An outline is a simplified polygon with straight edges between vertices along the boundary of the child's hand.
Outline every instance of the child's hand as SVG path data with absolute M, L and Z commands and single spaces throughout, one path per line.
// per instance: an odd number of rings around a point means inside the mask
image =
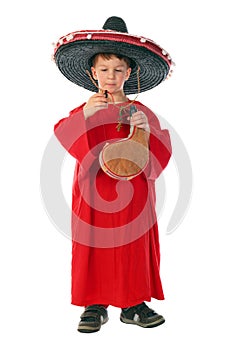
M 148 119 L 146 115 L 141 111 L 138 111 L 134 113 L 131 118 L 129 116 L 130 123 L 131 125 L 136 126 L 139 128 L 141 128 L 148 132 L 150 132 L 150 128 L 148 123 Z
M 106 98 L 104 93 L 97 93 L 93 95 L 92 95 L 87 102 L 83 108 L 84 112 L 85 119 L 86 119 L 93 115 L 98 111 L 102 109 L 108 108 L 108 100 L 107 96 Z

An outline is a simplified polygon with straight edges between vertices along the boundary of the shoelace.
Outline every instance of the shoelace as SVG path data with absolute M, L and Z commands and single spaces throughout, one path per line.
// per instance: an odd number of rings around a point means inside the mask
M 139 313 L 142 312 L 145 314 L 150 317 L 150 316 L 154 316 L 155 314 L 155 312 L 151 309 L 143 302 L 143 303 L 136 306 L 135 307 L 136 309 Z

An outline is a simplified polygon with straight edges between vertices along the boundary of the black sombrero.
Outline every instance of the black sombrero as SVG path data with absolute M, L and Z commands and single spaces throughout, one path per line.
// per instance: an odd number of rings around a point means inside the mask
M 54 59 L 59 69 L 66 78 L 85 89 L 96 92 L 97 88 L 91 80 L 87 72 L 91 72 L 92 57 L 98 53 L 113 53 L 128 57 L 132 62 L 132 71 L 129 79 L 125 82 L 124 91 L 127 94 L 133 94 L 138 93 L 138 75 L 137 77 L 138 66 L 140 69 L 140 93 L 151 89 L 158 85 L 170 75 L 172 71 L 173 62 L 169 54 L 162 48 L 152 40 L 142 37 L 129 34 L 125 23 L 121 18 L 113 16 L 107 19 L 102 30 L 85 30 L 73 32 L 65 36 L 61 37 L 55 45 L 54 55 Z

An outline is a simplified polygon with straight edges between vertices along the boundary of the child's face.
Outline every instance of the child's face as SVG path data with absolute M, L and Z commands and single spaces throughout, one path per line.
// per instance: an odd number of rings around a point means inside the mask
M 101 56 L 97 57 L 94 67 L 91 68 L 94 79 L 98 80 L 98 84 L 100 89 L 104 90 L 108 90 L 109 92 L 113 94 L 123 90 L 124 83 L 129 78 L 131 71 L 131 67 L 130 69 L 125 61 L 120 59 L 113 55 L 109 60 L 108 60 Z

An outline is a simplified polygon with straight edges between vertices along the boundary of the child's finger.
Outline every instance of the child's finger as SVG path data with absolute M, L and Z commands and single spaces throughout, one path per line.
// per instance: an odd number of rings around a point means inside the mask
M 146 115 L 142 112 L 137 112 L 133 114 L 131 120 L 132 124 L 134 125 L 146 123 L 148 122 Z
M 95 95 L 89 100 L 88 105 L 89 107 L 93 107 L 106 106 L 108 102 L 106 98 L 101 94 L 97 94 Z

